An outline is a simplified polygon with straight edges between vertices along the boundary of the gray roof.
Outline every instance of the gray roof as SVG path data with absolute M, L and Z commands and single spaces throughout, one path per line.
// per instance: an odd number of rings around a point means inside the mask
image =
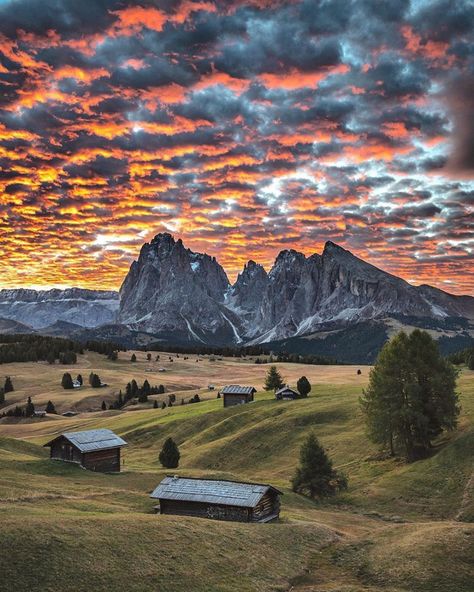
M 287 385 L 277 390 L 275 393 L 277 395 L 286 391 L 290 391 L 294 393 L 299 396 L 299 392 L 296 391 Z
M 279 494 L 282 493 L 270 485 L 239 482 L 220 480 L 173 477 L 168 476 L 164 478 L 149 497 L 157 499 L 197 502 L 244 507 L 254 507 L 268 490 L 272 490 Z
M 112 431 L 108 429 L 98 429 L 92 430 L 63 433 L 58 438 L 63 437 L 67 439 L 72 444 L 82 452 L 88 452 L 98 450 L 110 449 L 127 445 L 126 442 Z M 56 438 L 44 445 L 49 447 L 57 438 Z
M 247 395 L 252 394 L 257 390 L 252 386 L 229 385 L 228 385 L 221 389 L 221 393 L 224 394 L 243 394 Z

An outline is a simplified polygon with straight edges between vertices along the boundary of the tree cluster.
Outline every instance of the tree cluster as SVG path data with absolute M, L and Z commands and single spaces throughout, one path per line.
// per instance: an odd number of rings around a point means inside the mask
M 400 455 L 410 462 L 426 456 L 432 446 L 432 441 L 444 431 L 456 428 L 459 411 L 456 383 L 457 372 L 450 362 L 440 355 L 436 343 L 427 332 L 416 329 L 409 336 L 402 332 L 397 335 L 383 347 L 370 374 L 369 384 L 360 401 L 366 420 L 367 430 L 369 438 L 383 449 L 388 449 L 392 455 Z
M 452 354 L 448 356 L 448 360 L 453 364 L 459 365 L 464 364 L 471 370 L 474 370 L 474 347 L 471 347 Z
M 0 335 L 0 363 L 47 361 L 54 364 L 56 360 L 69 359 L 73 360 L 75 355 L 79 353 L 83 353 L 83 346 L 75 341 L 67 339 L 55 337 L 36 335 L 23 334 L 19 335 Z M 62 363 L 75 363 L 75 361 L 66 361 Z
M 101 388 L 102 386 L 102 382 L 98 374 L 91 372 L 89 376 L 89 383 L 92 388 Z

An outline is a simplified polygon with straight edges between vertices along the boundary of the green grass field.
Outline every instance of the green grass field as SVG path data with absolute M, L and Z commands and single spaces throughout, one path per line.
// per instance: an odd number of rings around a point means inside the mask
M 173 369 L 150 379 L 143 360 L 131 367 L 128 354 L 116 365 L 95 354 L 86 354 L 77 365 L 97 371 L 110 385 L 111 394 L 131 378 L 170 385 L 185 397 L 200 386 L 207 400 L 197 404 L 158 409 L 136 407 L 126 411 L 84 412 L 71 419 L 0 420 L 0 586 L 1 592 L 116 591 L 225 592 L 229 591 L 362 592 L 474 592 L 474 372 L 464 370 L 459 380 L 462 410 L 458 431 L 441 437 L 431 458 L 410 465 L 381 457 L 365 436 L 358 400 L 370 370 L 364 366 L 359 377 L 355 367 L 279 365 L 292 384 L 304 373 L 313 385 L 309 399 L 290 402 L 275 401 L 271 395 L 260 390 L 254 404 L 228 409 L 205 388 L 208 383 L 245 382 L 261 388 L 266 367 L 238 360 L 173 362 Z M 148 495 L 166 473 L 158 463 L 158 452 L 167 436 L 175 438 L 181 450 L 181 466 L 172 473 L 271 482 L 283 491 L 281 520 L 276 524 L 254 525 L 155 515 Z M 128 441 L 121 475 L 92 474 L 73 465 L 50 461 L 42 444 L 61 431 L 108 426 Z M 288 484 L 297 463 L 300 445 L 310 430 L 314 431 L 340 469 L 349 477 L 349 491 L 321 504 L 292 493 Z M 29 392 L 29 381 L 34 383 L 33 401 L 55 397 L 59 407 L 64 397 L 73 396 L 78 411 L 91 404 L 89 389 L 65 395 L 40 364 L 11 364 L 0 371 L 13 377 L 18 400 Z M 56 367 L 52 369 L 59 375 L 65 369 Z

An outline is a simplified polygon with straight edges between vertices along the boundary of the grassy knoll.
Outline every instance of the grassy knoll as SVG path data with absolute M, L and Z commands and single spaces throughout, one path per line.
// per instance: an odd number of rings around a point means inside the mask
M 292 402 L 276 402 L 269 393 L 259 392 L 253 404 L 225 410 L 213 393 L 203 403 L 153 410 L 83 413 L 74 418 L 0 423 L 0 541 L 7 552 L 0 553 L 0 591 L 43 592 L 96 590 L 224 592 L 228 591 L 363 592 L 473 592 L 474 558 L 474 502 L 472 478 L 474 451 L 474 372 L 464 370 L 459 380 L 462 408 L 459 430 L 439 439 L 431 457 L 410 465 L 382 457 L 367 440 L 357 401 L 369 370 L 358 377 L 354 367 L 312 367 L 287 364 L 283 371 L 307 375 L 314 387 L 309 399 Z M 182 455 L 178 475 L 214 476 L 270 482 L 283 490 L 281 522 L 267 525 L 247 525 L 153 515 L 149 493 L 165 473 L 156 461 L 164 439 L 170 435 L 178 442 Z M 63 430 L 81 429 L 107 426 L 126 438 L 130 445 L 124 451 L 125 471 L 118 475 L 95 474 L 67 464 L 49 461 L 41 444 Z M 300 446 L 309 430 L 314 430 L 340 470 L 349 477 L 349 491 L 337 498 L 318 504 L 288 490 Z M 244 380 L 259 385 L 266 369 L 243 361 L 224 360 L 217 384 L 227 382 L 228 372 L 260 372 L 257 380 Z M 196 362 L 196 375 L 205 385 L 212 380 L 205 373 L 215 370 L 214 362 Z M 190 381 L 191 367 L 175 368 L 175 383 Z M 26 371 L 16 364 L 17 376 Z

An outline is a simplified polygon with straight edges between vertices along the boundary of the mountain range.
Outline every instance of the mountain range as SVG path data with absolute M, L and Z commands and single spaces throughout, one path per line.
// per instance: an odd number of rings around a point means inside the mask
M 474 335 L 474 297 L 456 296 L 427 285 L 415 286 L 364 261 L 333 242 L 327 242 L 322 253 L 308 256 L 292 249 L 281 251 L 269 272 L 252 260 L 245 265 L 234 284 L 230 283 L 224 270 L 215 257 L 191 251 L 169 233 L 161 233 L 142 246 L 138 259 L 132 263 L 119 292 L 80 289 L 37 291 L 21 290 L 0 290 L 0 332 L 15 332 L 7 321 L 20 323 L 23 331 L 31 329 L 48 334 L 65 334 L 80 337 L 116 339 L 129 345 L 158 341 L 179 345 L 244 345 L 267 344 L 273 349 L 333 355 L 347 361 L 371 361 L 391 332 L 400 328 L 418 326 L 429 329 L 448 350 L 470 344 Z M 341 356 L 350 341 L 352 349 Z

